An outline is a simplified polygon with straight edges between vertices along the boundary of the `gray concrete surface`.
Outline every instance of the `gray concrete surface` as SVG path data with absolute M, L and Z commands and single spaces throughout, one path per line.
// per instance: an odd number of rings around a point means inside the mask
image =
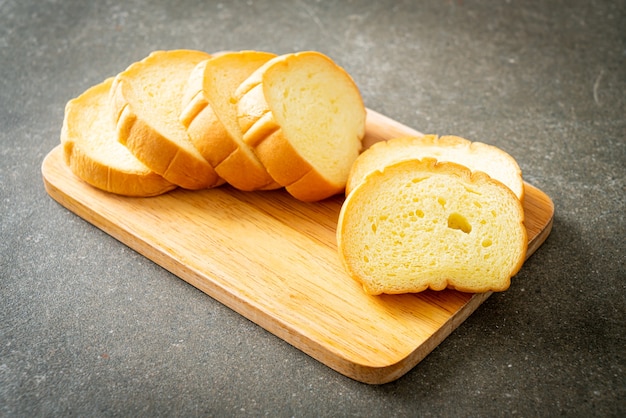
M 0 245 L 0 416 L 526 416 L 624 416 L 626 412 L 626 270 L 625 266 L 626 104 L 626 3 L 622 1 L 488 1 L 454 0 L 400 1 L 222 1 L 58 1 L 0 0 L 0 206 L 2 239 Z M 343 377 L 215 301 L 55 203 L 44 190 L 39 167 L 45 155 L 58 144 L 65 102 L 156 49 L 264 49 L 278 53 L 314 49 L 330 55 L 350 72 L 361 89 L 367 106 L 423 132 L 456 135 L 497 145 L 518 159 L 527 181 L 544 190 L 555 202 L 556 212 L 552 235 L 520 271 L 509 291 L 491 297 L 445 341 L 404 377 L 388 385 L 370 386 Z

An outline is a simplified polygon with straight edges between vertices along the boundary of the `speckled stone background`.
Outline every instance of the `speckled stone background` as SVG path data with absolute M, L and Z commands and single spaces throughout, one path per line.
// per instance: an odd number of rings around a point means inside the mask
M 385 1 L 110 1 L 62 1 L 0 0 L 0 230 L 0 416 L 405 416 L 626 416 L 626 270 L 625 266 L 626 102 L 626 7 L 625 1 L 473 1 L 469 0 Z M 502 147 L 518 160 L 527 181 L 547 192 L 556 205 L 554 228 L 548 240 L 527 262 L 508 291 L 491 297 L 428 357 L 398 381 L 382 386 L 364 385 L 340 375 L 248 321 L 58 205 L 44 191 L 40 168 L 44 156 L 58 144 L 65 102 L 156 49 L 193 48 L 210 52 L 227 49 L 258 49 L 281 53 L 313 48 L 329 55 L 353 74 L 368 106 L 422 132 L 457 135 Z

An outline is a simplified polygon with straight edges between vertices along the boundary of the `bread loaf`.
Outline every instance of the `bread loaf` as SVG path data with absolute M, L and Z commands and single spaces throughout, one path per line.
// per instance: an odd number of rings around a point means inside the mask
M 127 147 L 133 155 L 151 169 L 173 183 L 188 189 L 200 189 L 216 186 L 224 182 L 193 144 L 180 120 L 183 90 L 192 71 L 198 63 L 211 57 L 203 51 L 186 50 L 154 51 L 144 59 L 131 65 L 116 76 L 111 89 L 111 103 L 119 141 Z
M 255 70 L 276 55 L 258 51 L 236 51 L 222 53 L 198 64 L 190 76 L 183 98 L 181 120 L 196 147 L 215 169 L 219 176 L 236 188 L 248 191 L 281 187 L 272 178 L 249 146 L 243 140 L 243 135 L 237 119 L 237 105 L 232 98 L 236 88 Z
M 510 189 L 482 172 L 473 172 L 459 164 L 425 158 L 421 160 L 407 160 L 391 164 L 369 174 L 347 197 L 340 211 L 337 230 L 339 256 L 348 273 L 361 284 L 368 294 L 419 292 L 429 288 L 435 290 L 450 288 L 468 292 L 503 291 L 509 287 L 511 278 L 522 267 L 527 247 L 527 238 L 521 202 Z
M 237 88 L 234 98 L 237 102 L 239 123 L 243 133 L 243 140 L 250 145 L 271 176 L 293 196 L 304 201 L 317 201 L 344 191 L 350 168 L 360 151 L 365 129 L 365 108 L 359 91 L 351 77 L 340 67 L 329 58 L 319 52 L 306 51 L 278 56 L 272 59 L 258 69 Z
M 504 151 L 494 146 L 479 142 L 473 142 L 457 136 L 446 136 L 426 135 L 422 137 L 402 137 L 376 143 L 362 153 L 353 166 L 346 187 L 346 194 L 359 184 L 367 174 L 398 161 L 428 157 L 434 158 L 440 161 L 454 162 L 466 166 L 472 171 L 483 171 L 493 178 L 503 183 L 512 190 L 519 199 L 523 200 L 524 186 L 521 170 L 515 159 Z
M 132 155 L 127 148 L 118 142 L 110 112 L 109 93 L 113 78 L 108 79 L 88 89 L 79 96 L 69 101 L 66 105 L 61 135 L 65 161 L 73 173 L 92 186 L 110 192 L 122 195 L 142 197 L 159 195 L 177 187 L 151 170 Z

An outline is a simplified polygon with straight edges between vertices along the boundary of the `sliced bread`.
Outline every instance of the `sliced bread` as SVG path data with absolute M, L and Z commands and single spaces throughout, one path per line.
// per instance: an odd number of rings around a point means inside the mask
M 429 288 L 435 290 L 450 288 L 468 292 L 504 291 L 510 286 L 510 279 L 522 267 L 527 248 L 527 238 L 521 202 L 510 189 L 482 172 L 471 172 L 466 166 L 425 158 L 421 160 L 407 160 L 392 164 L 370 174 L 348 195 L 340 211 L 337 230 L 339 256 L 348 273 L 363 286 L 366 293 L 374 295 L 384 293 L 393 294 L 419 292 Z
M 318 52 L 306 51 L 275 57 L 259 68 L 238 87 L 234 96 L 238 106 L 239 123 L 243 133 L 243 140 L 250 145 L 271 176 L 293 196 L 301 201 L 316 201 L 343 192 L 351 166 L 361 150 L 365 127 L 366 111 L 359 91 L 351 76 L 328 57 Z
M 183 90 L 192 71 L 201 62 L 211 57 L 203 51 L 187 50 L 171 50 L 169 51 L 155 51 L 143 60 L 134 63 L 116 76 L 111 89 L 111 103 L 119 141 L 147 166 L 171 182 L 187 189 L 201 189 L 216 186 L 224 182 L 193 144 L 179 118 L 181 111 Z
M 243 141 L 243 135 L 237 119 L 237 104 L 232 98 L 237 87 L 253 72 L 276 55 L 271 53 L 256 51 L 235 51 L 222 53 L 198 64 L 190 76 L 183 97 L 181 120 L 196 147 L 215 169 L 219 176 L 236 188 L 248 191 L 280 187 L 269 174 L 250 146 Z
M 114 78 L 110 78 L 88 89 L 81 95 L 67 102 L 61 133 L 61 142 L 63 146 L 65 161 L 74 174 L 92 186 L 110 192 L 122 195 L 141 197 L 159 195 L 177 187 L 151 170 L 132 155 L 127 148 L 118 142 L 110 111 L 109 92 Z
M 466 166 L 472 171 L 483 171 L 493 178 L 503 183 L 512 190 L 519 199 L 523 200 L 524 186 L 521 170 L 515 159 L 503 150 L 494 146 L 479 142 L 473 142 L 457 136 L 448 136 L 427 135 L 420 137 L 402 137 L 376 143 L 362 153 L 353 166 L 346 187 L 346 194 L 356 187 L 370 172 L 380 169 L 395 162 L 410 159 L 420 159 L 426 157 L 431 157 L 441 161 L 454 162 Z

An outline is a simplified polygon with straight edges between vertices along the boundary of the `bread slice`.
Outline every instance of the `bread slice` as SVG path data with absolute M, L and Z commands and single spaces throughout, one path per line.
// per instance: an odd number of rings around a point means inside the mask
M 187 50 L 153 51 L 148 57 L 131 65 L 116 76 L 111 89 L 111 102 L 119 140 L 123 144 L 140 160 L 153 170 L 171 182 L 188 189 L 201 189 L 216 186 L 224 182 L 192 143 L 185 128 L 179 120 L 183 90 L 191 72 L 198 63 L 209 58 L 209 54 L 201 51 Z
M 344 191 L 350 167 L 360 152 L 365 129 L 366 112 L 359 90 L 350 75 L 329 58 L 318 52 L 305 51 L 277 56 L 258 69 L 239 86 L 234 97 L 238 104 L 238 116 L 244 141 L 251 146 L 272 177 L 296 198 L 305 201 L 317 201 Z
M 364 177 L 371 172 L 382 168 L 395 162 L 410 159 L 420 159 L 426 157 L 431 157 L 441 161 L 454 162 L 466 166 L 472 171 L 483 171 L 493 178 L 500 181 L 510 188 L 520 200 L 523 200 L 524 190 L 524 184 L 521 170 L 514 158 L 504 151 L 494 146 L 479 142 L 473 142 L 457 136 L 448 136 L 426 135 L 421 137 L 408 136 L 376 143 L 362 153 L 353 166 L 346 187 L 346 193 L 348 193 L 363 181 Z
M 473 172 L 459 164 L 425 158 L 421 160 L 406 160 L 384 167 L 382 171 L 374 171 L 348 195 L 340 211 L 337 232 L 339 256 L 348 273 L 362 285 L 366 293 L 374 295 L 384 293 L 390 294 L 420 292 L 428 288 L 435 290 L 451 288 L 466 292 L 504 291 L 510 286 L 510 279 L 522 267 L 527 248 L 527 234 L 524 225 L 524 214 L 521 203 L 509 188 L 482 172 Z
M 154 172 L 138 160 L 121 144 L 117 140 L 115 129 L 110 113 L 109 92 L 114 78 L 110 78 L 88 89 L 80 95 L 67 103 L 60 138 L 63 145 L 65 161 L 74 174 L 92 186 L 110 192 L 122 195 L 142 197 L 159 195 L 177 187 Z
M 252 150 L 243 140 L 243 135 L 237 120 L 237 104 L 231 99 L 236 88 L 254 71 L 276 55 L 271 53 L 256 51 L 237 51 L 222 53 L 198 64 L 190 76 L 183 98 L 181 120 L 195 146 L 214 168 L 220 177 L 236 188 L 247 191 L 276 188 L 280 187 L 269 174 Z

